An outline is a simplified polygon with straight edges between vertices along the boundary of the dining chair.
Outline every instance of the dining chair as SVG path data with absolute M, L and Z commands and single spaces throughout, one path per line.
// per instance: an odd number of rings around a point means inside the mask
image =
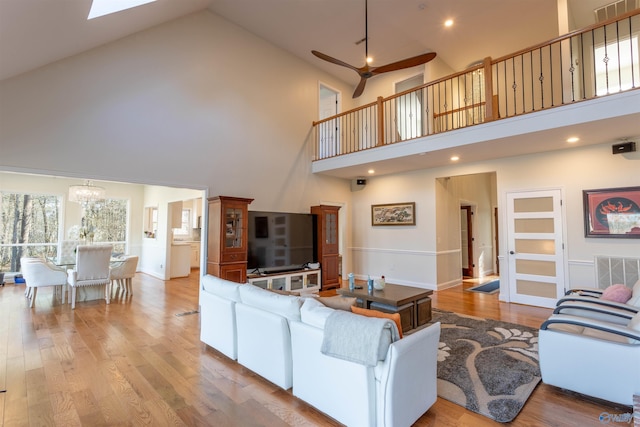
M 67 275 L 64 270 L 49 262 L 42 258 L 32 257 L 21 257 L 20 260 L 22 274 L 25 280 L 26 288 L 25 295 L 30 301 L 30 307 L 34 306 L 38 287 L 53 286 L 60 286 L 62 290 L 62 302 L 64 303 L 65 297 L 65 293 L 67 282 Z
M 76 290 L 78 287 L 91 286 L 104 286 L 104 291 L 106 304 L 110 304 L 110 259 L 113 247 L 112 245 L 81 245 L 77 247 L 75 269 L 68 269 L 68 284 L 70 287 L 70 301 L 72 305 L 72 309 L 75 309 L 76 297 Z
M 115 283 L 116 286 L 123 289 L 123 295 L 126 294 L 132 295 L 132 279 L 136 273 L 138 261 L 138 256 L 126 256 L 123 261 L 111 267 L 110 271 L 111 287 Z

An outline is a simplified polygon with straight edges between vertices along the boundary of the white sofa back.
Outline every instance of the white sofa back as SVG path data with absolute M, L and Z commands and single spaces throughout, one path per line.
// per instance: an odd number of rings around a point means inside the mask
M 274 293 L 252 285 L 242 285 L 239 289 L 241 302 L 236 304 L 238 362 L 249 369 L 284 389 L 289 389 L 292 385 L 292 362 L 291 339 L 289 327 L 289 321 L 299 321 L 302 301 L 300 297 Z
M 206 275 L 201 278 L 200 312 L 201 328 L 200 337 L 201 341 L 214 348 L 233 360 L 237 360 L 237 334 L 235 305 L 240 299 L 239 288 L 243 285 L 225 280 L 211 275 Z

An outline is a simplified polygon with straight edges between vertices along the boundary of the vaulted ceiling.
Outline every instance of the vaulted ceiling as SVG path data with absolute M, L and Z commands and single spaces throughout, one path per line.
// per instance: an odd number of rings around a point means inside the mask
M 327 63 L 311 55 L 312 48 L 357 66 L 364 65 L 364 45 L 355 43 L 363 39 L 365 32 L 365 0 L 324 0 L 320 1 L 276 0 L 161 0 L 125 11 L 91 20 L 86 19 L 93 0 L 1 0 L 0 5 L 0 80 L 11 77 L 194 12 L 209 9 L 253 33 L 354 85 L 358 82 L 357 76 L 350 70 Z M 369 0 L 369 51 L 378 65 L 433 51 L 454 70 L 462 70 L 470 64 L 487 56 L 497 57 L 558 36 L 557 0 Z M 583 27 L 594 22 L 593 8 L 607 4 L 612 0 L 567 0 L 572 29 Z M 452 28 L 444 28 L 443 21 L 449 18 L 456 22 Z

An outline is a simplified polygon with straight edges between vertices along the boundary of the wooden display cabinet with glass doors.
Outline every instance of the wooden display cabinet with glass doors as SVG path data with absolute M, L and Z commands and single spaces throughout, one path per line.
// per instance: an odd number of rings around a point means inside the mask
M 240 283 L 247 283 L 247 244 L 248 206 L 254 199 L 221 196 L 208 198 L 208 210 L 207 273 L 224 279 Z

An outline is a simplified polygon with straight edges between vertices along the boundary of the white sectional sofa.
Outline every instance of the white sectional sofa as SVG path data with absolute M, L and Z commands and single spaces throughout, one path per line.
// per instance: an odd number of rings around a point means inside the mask
M 291 388 L 294 395 L 347 426 L 410 426 L 433 405 L 436 399 L 436 370 L 440 325 L 435 324 L 407 335 L 402 339 L 380 347 L 386 350 L 374 367 L 326 355 L 321 351 L 326 320 L 335 310 L 323 305 L 314 298 L 278 294 L 247 284 L 238 284 L 207 275 L 202 280 L 200 303 L 201 307 L 201 340 L 261 376 L 284 389 Z M 382 319 L 366 318 L 373 323 Z

